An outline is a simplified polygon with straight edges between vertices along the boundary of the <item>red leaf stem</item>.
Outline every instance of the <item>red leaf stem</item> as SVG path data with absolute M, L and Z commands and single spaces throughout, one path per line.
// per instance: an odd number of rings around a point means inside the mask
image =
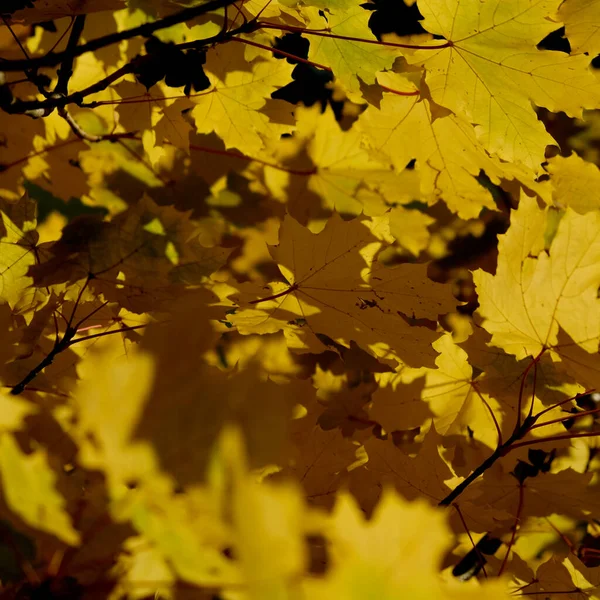
M 437 46 L 419 45 L 380 41 L 349 36 L 340 35 L 331 33 L 330 29 L 317 30 L 287 25 L 272 23 L 264 21 L 259 21 L 258 28 L 280 30 L 319 36 L 348 41 L 352 41 L 383 46 L 396 47 L 411 49 L 421 49 L 426 50 L 441 49 L 451 47 L 452 43 L 448 41 L 442 44 Z
M 256 304 L 267 301 L 276 299 L 283 296 L 287 295 L 293 291 L 298 290 L 298 285 L 294 284 L 287 289 L 279 293 L 263 298 L 254 300 L 249 302 L 249 304 Z
M 594 389 L 590 389 L 576 395 L 551 406 L 543 410 L 535 416 L 537 421 L 542 415 L 563 405 L 576 400 L 581 397 L 594 392 Z
M 481 568 L 485 578 L 487 579 L 488 577 L 485 567 L 485 563 L 486 561 L 481 552 L 475 543 L 470 532 L 458 503 L 453 502 L 452 505 L 457 512 L 464 528 L 473 547 L 476 553 L 481 564 Z
M 529 372 L 532 367 L 539 361 L 546 350 L 544 347 L 540 352 L 532 361 L 527 367 L 524 372 L 521 379 L 518 402 L 517 413 L 517 421 L 516 425 L 515 430 L 521 426 L 521 419 L 523 396 L 524 388 L 526 379 Z M 530 417 L 533 406 L 533 397 L 532 398 L 532 402 L 529 413 Z M 533 395 L 535 394 L 535 388 L 533 391 Z
M 241 38 L 233 37 L 232 36 L 231 41 L 236 41 L 272 52 L 287 58 L 292 59 L 307 65 L 316 67 L 331 72 L 332 70 L 330 67 L 317 63 L 308 60 L 289 53 L 276 48 L 267 46 L 253 41 Z
M 600 413 L 600 408 L 590 410 L 586 411 L 577 413 L 570 413 L 566 416 L 565 416 L 552 420 L 534 424 L 529 429 L 529 431 L 533 430 L 533 429 L 552 424 L 567 421 L 573 419 L 577 419 L 584 416 Z
M 410 92 L 405 92 L 396 90 L 380 84 L 378 84 L 383 90 L 397 95 L 404 96 L 419 96 L 420 94 L 420 90 L 414 90 Z
M 516 538 L 516 534 L 520 523 L 520 516 L 522 512 L 524 501 L 524 487 L 521 482 L 519 485 L 519 498 L 517 507 L 517 511 L 515 517 L 515 521 L 512 530 L 512 534 L 511 539 L 508 544 L 507 550 L 503 561 L 501 566 L 498 572 L 498 577 L 502 575 L 507 565 L 511 549 L 514 544 Z
M 472 380 L 471 385 L 484 404 L 490 414 L 496 429 L 498 435 L 498 439 L 497 446 L 499 447 L 503 445 L 503 440 L 502 436 L 501 429 L 497 420 L 495 414 L 493 410 L 489 404 L 485 399 L 479 390 L 477 384 Z
M 600 431 L 595 431 L 593 432 L 589 432 L 561 435 L 551 436 L 547 438 L 538 438 L 531 440 L 515 443 L 504 450 L 504 455 L 517 448 L 547 442 L 589 437 L 593 437 L 600 436 Z

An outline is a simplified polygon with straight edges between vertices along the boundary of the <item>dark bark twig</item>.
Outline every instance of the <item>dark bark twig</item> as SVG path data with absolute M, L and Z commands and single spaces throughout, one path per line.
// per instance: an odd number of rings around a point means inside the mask
M 464 480 L 437 504 L 441 506 L 448 506 L 472 483 L 508 452 L 512 444 L 523 437 L 528 433 L 530 428 L 535 423 L 535 417 L 529 417 L 524 420 L 522 424 L 515 429 L 512 434 L 503 444 L 498 446 L 494 452 L 484 461 Z
M 73 59 L 86 53 L 95 51 L 100 49 L 138 36 L 149 37 L 155 32 L 184 22 L 235 3 L 238 0 L 212 0 L 198 6 L 191 7 L 153 22 L 146 23 L 136 27 L 97 38 L 77 47 L 72 53 L 68 50 L 56 53 L 52 52 L 40 57 L 23 60 L 10 60 L 2 61 L 0 70 L 7 72 L 21 71 L 43 67 L 50 67 L 59 65 L 69 58 Z
M 10 114 L 26 114 L 33 117 L 44 117 L 51 113 L 54 109 L 64 107 L 70 104 L 74 104 L 88 108 L 95 108 L 94 102 L 84 103 L 84 99 L 88 96 L 103 91 L 120 78 L 137 70 L 153 59 L 153 54 L 138 56 L 108 76 L 84 89 L 67 95 L 55 94 L 43 100 L 21 100 L 13 97 L 7 102 L 0 102 L 0 109 Z M 243 25 L 233 30 L 219 33 L 209 38 L 179 44 L 175 46 L 180 49 L 201 48 L 217 43 L 222 43 L 234 38 L 234 36 L 247 31 L 248 25 Z
M 52 349 L 40 363 L 35 367 L 16 385 L 11 389 L 10 394 L 13 395 L 18 395 L 22 393 L 30 382 L 34 379 L 47 367 L 52 364 L 57 355 L 68 348 L 72 340 L 77 333 L 77 330 L 73 328 L 67 328 L 63 336 L 59 341 L 58 337 Z
M 472 483 L 491 467 L 498 460 L 514 449 L 529 445 L 533 445 L 550 441 L 556 441 L 581 437 L 591 437 L 600 435 L 599 431 L 551 436 L 547 438 L 538 438 L 531 440 L 521 441 L 535 426 L 540 417 L 551 409 L 556 408 L 569 401 L 573 401 L 587 393 L 583 392 L 576 395 L 566 400 L 541 411 L 535 415 L 528 414 L 521 423 L 519 419 L 510 437 L 496 448 L 492 454 L 485 460 L 465 479 L 450 493 L 438 503 L 439 507 L 449 505 Z M 531 367 L 528 367 L 523 375 L 525 377 Z M 577 418 L 577 412 L 570 417 Z M 538 360 L 534 357 L 532 364 Z M 522 396 L 522 388 L 519 395 Z M 519 406 L 523 405 L 520 400 Z M 538 426 L 547 424 L 543 423 Z
M 136 139 L 137 133 L 135 132 L 112 133 L 97 135 L 91 134 L 85 131 L 68 112 L 64 106 L 58 109 L 59 115 L 66 121 L 75 135 L 81 139 L 90 142 L 94 142 L 109 141 L 114 142 L 121 139 Z
M 73 72 L 73 68 L 76 50 L 85 25 L 86 15 L 78 15 L 74 20 L 73 24 L 65 52 L 66 54 L 65 58 L 62 62 L 58 74 L 58 81 L 55 88 L 54 93 L 62 95 L 66 95 L 68 91 L 68 84 Z

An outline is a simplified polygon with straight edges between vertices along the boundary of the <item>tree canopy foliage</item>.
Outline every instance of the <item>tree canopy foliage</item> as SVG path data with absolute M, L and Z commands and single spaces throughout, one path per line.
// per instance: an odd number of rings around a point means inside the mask
M 0 42 L 0 593 L 6 598 L 198 598 L 230 600 L 468 598 L 600 599 L 600 420 L 600 75 L 594 66 L 600 50 L 600 3 L 593 0 L 199 0 L 11 0 L 1 5 Z

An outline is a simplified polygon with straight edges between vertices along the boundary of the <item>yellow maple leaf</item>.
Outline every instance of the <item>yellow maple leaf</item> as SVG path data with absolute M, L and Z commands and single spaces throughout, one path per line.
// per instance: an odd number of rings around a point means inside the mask
M 413 319 L 427 319 L 433 326 L 439 315 L 453 310 L 455 301 L 447 287 L 429 280 L 426 274 L 427 266 L 420 264 L 404 264 L 394 268 L 387 268 L 376 259 L 384 244 L 375 235 L 383 236 L 387 228 L 387 217 L 376 218 L 371 221 L 356 219 L 345 222 L 335 212 L 320 233 L 314 234 L 287 216 L 280 230 L 280 243 L 270 251 L 287 283 L 276 282 L 262 291 L 255 283 L 239 286 L 244 293 L 239 302 L 246 307 L 230 317 L 241 333 L 263 333 L 284 330 L 291 346 L 322 352 L 323 346 L 316 334 L 325 334 L 340 344 L 349 345 L 351 339 L 375 355 L 418 366 L 430 363 L 434 354 L 431 344 L 437 336 L 432 329 L 413 323 Z
M 89 52 L 79 56 L 72 76 L 69 81 L 69 91 L 76 91 L 83 90 L 108 76 L 108 71 L 112 71 L 126 62 L 127 58 L 123 60 L 117 48 L 113 46 L 95 53 Z M 78 108 L 72 111 L 78 122 L 83 116 L 90 116 L 100 120 L 105 127 L 107 131 L 113 131 L 117 124 L 114 102 L 115 96 L 110 87 L 92 95 L 93 100 L 101 102 L 99 107 L 93 109 L 85 108 Z M 95 36 L 116 25 L 111 12 L 103 12 L 96 16 L 88 17 L 86 24 L 86 35 Z M 130 52 L 137 52 L 140 47 L 133 43 Z
M 160 118 L 154 127 L 156 138 L 159 142 L 166 140 L 175 146 L 189 153 L 189 136 L 193 129 L 190 123 L 183 117 L 183 112 L 193 105 L 187 98 L 181 98 L 163 108 L 161 112 Z
M 80 167 L 79 159 L 81 154 L 85 149 L 83 140 L 74 139 L 58 140 L 53 144 L 47 139 L 36 137 L 32 149 L 32 155 L 28 162 L 25 174 L 28 179 L 45 190 L 49 191 L 56 197 L 67 201 L 73 197 L 78 198 L 90 192 L 87 175 Z M 46 121 L 46 130 L 48 134 L 49 125 Z
M 81 362 L 78 369 L 81 380 L 73 399 L 72 404 L 78 419 L 77 427 L 70 433 L 76 439 L 80 439 L 79 460 L 88 468 L 104 470 L 109 490 L 117 490 L 125 482 L 146 477 L 157 470 L 157 462 L 150 446 L 142 441 L 132 441 L 136 424 L 143 413 L 144 407 L 151 389 L 154 366 L 151 356 L 134 353 L 127 362 L 122 360 L 123 344 L 114 343 L 110 346 L 105 346 L 101 352 L 97 351 L 88 354 L 87 359 Z M 103 393 L 103 388 L 95 383 L 93 375 L 101 375 L 102 385 L 111 388 L 111 394 Z
M 536 356 L 544 349 L 557 346 L 559 326 L 579 345 L 588 352 L 597 352 L 600 335 L 600 307 L 597 295 L 600 279 L 600 213 L 596 212 L 579 215 L 567 207 L 548 252 L 544 251 L 544 234 L 547 224 L 547 210 L 539 209 L 536 200 L 522 194 L 519 208 L 513 213 L 510 230 L 500 240 L 497 273 L 492 275 L 479 269 L 474 274 L 480 306 L 479 311 L 484 318 L 484 328 L 492 334 L 491 343 L 502 348 L 520 359 L 529 355 Z
M 42 531 L 55 535 L 67 544 L 78 545 L 80 537 L 72 525 L 70 516 L 65 509 L 66 501 L 56 488 L 56 476 L 48 463 L 46 451 L 39 450 L 27 455 L 20 448 L 14 437 L 8 433 L 3 433 L 0 438 L 0 472 L 4 497 L 11 510 L 29 525 Z
M 201 230 L 189 218 L 189 213 L 183 213 L 170 206 L 160 207 L 145 195 L 140 201 L 108 223 L 92 216 L 81 217 L 64 228 L 61 238 L 50 247 L 48 260 L 30 266 L 28 273 L 33 276 L 37 286 L 55 285 L 89 278 L 89 286 L 98 293 L 103 293 L 107 299 L 114 297 L 133 311 L 143 313 L 157 307 L 160 300 L 171 301 L 184 283 L 200 283 L 223 264 L 230 251 L 214 246 L 205 248 L 200 242 Z M 77 228 L 86 228 L 85 237 L 76 233 Z
M 221 517 L 222 509 L 215 494 L 204 488 L 190 487 L 185 494 L 173 493 L 171 482 L 156 476 L 146 482 L 134 496 L 113 505 L 113 511 L 118 520 L 128 518 L 135 529 L 143 535 L 146 545 L 151 544 L 168 563 L 170 568 L 178 577 L 200 586 L 218 586 L 227 583 L 239 583 L 237 565 L 224 556 L 222 549 L 231 537 L 228 526 Z
M 554 203 L 559 207 L 569 207 L 581 214 L 600 209 L 600 170 L 595 164 L 586 161 L 573 152 L 569 157 L 556 156 L 549 160 L 547 169 L 551 175 Z
M 291 130 L 291 126 L 272 121 L 267 114 L 261 111 L 266 105 L 271 93 L 291 80 L 292 66 L 285 61 L 279 61 L 273 58 L 257 60 L 250 64 L 244 59 L 242 43 L 232 49 L 229 45 L 225 51 L 217 47 L 207 53 L 205 71 L 212 84 L 212 88 L 191 98 L 195 105 L 192 113 L 198 133 L 217 133 L 228 149 L 234 147 L 250 154 L 259 152 L 263 146 L 263 136 L 268 139 L 274 139 Z M 284 105 L 284 101 L 272 101 Z
M 446 334 L 434 343 L 434 347 L 441 353 L 436 359 L 437 370 L 426 370 L 426 384 L 421 396 L 430 406 L 436 417 L 434 422 L 438 431 L 443 435 L 459 435 L 468 436 L 467 428 L 470 428 L 476 438 L 495 450 L 499 442 L 498 433 L 494 425 L 494 420 L 502 422 L 498 401 L 485 394 L 481 394 L 473 380 L 473 370 L 468 361 L 467 353 L 454 343 L 450 334 Z M 507 424 L 514 427 L 514 423 Z
M 331 506 L 337 490 L 347 483 L 350 472 L 366 461 L 367 457 L 362 450 L 359 442 L 344 436 L 339 428 L 324 430 L 318 423 L 324 409 L 323 405 L 314 394 L 302 399 L 302 409 L 290 425 L 290 437 L 292 448 L 288 463 L 284 465 L 276 478 L 292 475 L 302 486 L 305 496 L 311 504 Z
M 429 405 L 421 400 L 421 394 L 424 383 L 423 373 L 426 369 L 415 369 L 405 368 L 399 371 L 379 373 L 375 377 L 379 387 L 373 394 L 373 402 L 368 415 L 378 423 L 388 432 L 396 430 L 413 430 L 431 422 L 432 414 Z
M 490 337 L 486 331 L 477 327 L 474 333 L 461 347 L 466 350 L 474 371 L 484 371 L 475 380 L 473 387 L 490 406 L 505 440 L 516 424 L 519 406 L 521 411 L 521 418 L 525 419 L 531 408 L 535 414 L 553 406 L 558 406 L 541 417 L 540 422 L 550 421 L 562 416 L 564 401 L 585 391 L 584 380 L 575 379 L 576 375 L 570 368 L 565 368 L 565 354 L 578 347 L 582 354 L 588 354 L 577 346 L 568 347 L 559 341 L 561 362 L 556 362 L 548 352 L 537 361 L 535 369 L 531 369 L 531 360 L 530 356 L 518 362 L 514 356 L 487 345 Z M 564 432 L 562 423 L 554 423 L 532 431 L 530 435 L 546 437 Z M 480 421 L 480 427 L 474 426 L 476 440 L 480 435 L 484 422 Z M 491 419 L 487 427 L 493 427 Z M 487 436 L 494 439 L 489 430 Z M 567 337 L 563 331 L 562 336 Z
M 598 569 L 587 566 L 572 552 L 568 556 L 554 555 L 540 565 L 537 569 L 533 581 L 520 576 L 517 583 L 519 587 L 523 584 L 527 584 L 527 589 L 529 594 L 551 597 L 559 597 L 565 600 L 581 600 L 585 599 L 596 600 L 600 598 L 598 591 L 600 584 Z
M 389 164 L 376 161 L 362 145 L 363 130 L 357 125 L 346 131 L 342 130 L 330 107 L 324 112 L 316 105 L 311 108 L 299 106 L 295 112 L 297 127 L 292 138 L 279 140 L 272 147 L 276 160 L 284 165 L 286 169 L 265 167 L 266 182 L 273 194 L 283 201 L 287 200 L 289 213 L 302 222 L 322 216 L 324 208 L 328 210 L 334 209 L 342 214 L 357 215 L 363 211 L 367 214 L 382 214 L 388 208 L 380 197 L 379 204 L 364 193 L 367 184 L 373 187 L 391 172 Z M 311 161 L 302 161 L 305 153 Z M 315 194 L 319 197 L 313 202 L 312 198 Z
M 427 247 L 430 238 L 430 234 L 427 227 L 433 223 L 434 219 L 421 211 L 417 210 L 411 210 L 400 206 L 392 209 L 389 214 L 390 226 L 390 232 L 400 245 L 416 256 Z
M 289 481 L 282 485 L 260 483 L 249 471 L 244 455 L 242 436 L 238 430 L 231 428 L 223 432 L 220 442 L 220 451 L 232 472 L 233 497 L 232 501 L 233 541 L 236 556 L 240 562 L 240 569 L 247 587 L 246 598 L 284 598 L 291 585 L 301 577 L 307 565 L 304 537 L 309 519 L 299 487 L 294 483 Z
M 123 543 L 124 552 L 117 557 L 115 568 L 120 574 L 120 580 L 114 592 L 117 596 L 131 594 L 133 589 L 139 596 L 158 594 L 169 595 L 172 591 L 175 577 L 168 563 L 157 547 L 148 545 L 147 539 L 141 536 L 127 538 Z M 160 586 L 151 583 L 149 582 L 160 582 Z
M 442 438 L 433 425 L 426 434 L 423 441 L 419 446 L 417 455 L 412 457 L 395 445 L 391 435 L 384 441 L 371 436 L 364 445 L 369 460 L 365 465 L 351 473 L 352 479 L 351 490 L 365 511 L 370 512 L 385 487 L 392 486 L 408 501 L 424 500 L 435 506 L 452 490 L 445 482 L 450 482 L 455 476 L 440 454 L 438 449 L 442 442 Z
M 154 86 L 149 90 L 139 82 L 122 80 L 112 88 L 120 96 L 121 100 L 115 110 L 119 124 L 125 132 L 142 131 L 155 126 L 166 104 L 162 88 L 158 86 Z
M 268 18 L 277 17 L 283 12 L 292 12 L 293 9 L 286 6 L 285 3 L 281 3 L 275 0 L 267 4 L 262 0 L 249 0 L 243 4 L 244 10 L 248 12 L 252 17 L 256 17 L 259 15 L 266 19 Z
M 321 30 L 334 35 L 329 37 L 311 36 L 309 55 L 310 60 L 330 67 L 343 86 L 349 98 L 357 102 L 363 101 L 360 89 L 360 81 L 369 84 L 374 83 L 377 72 L 391 68 L 396 57 L 400 55 L 398 49 L 380 45 L 358 41 L 338 39 L 334 36 L 344 36 L 375 41 L 373 34 L 368 26 L 370 13 L 363 8 L 357 0 L 340 0 L 334 3 L 326 3 L 328 12 L 319 11 L 316 6 L 305 9 L 304 14 L 308 16 L 308 28 Z
M 450 109 L 475 125 L 479 137 L 486 149 L 506 160 L 522 162 L 538 171 L 544 158 L 545 146 L 554 142 L 537 117 L 530 102 L 554 112 L 563 111 L 574 118 L 582 115 L 582 109 L 598 107 L 600 84 L 589 69 L 589 57 L 584 55 L 570 56 L 560 52 L 538 51 L 535 45 L 557 26 L 550 20 L 561 0 L 525 0 L 521 2 L 508 2 L 501 0 L 421 0 L 418 7 L 424 17 L 423 26 L 427 31 L 444 37 L 449 43 L 441 49 L 439 40 L 431 42 L 432 50 L 421 50 L 407 57 L 408 62 L 425 66 L 425 80 L 435 102 Z
M 42 290 L 37 290 L 32 286 L 33 280 L 28 274 L 29 269 L 36 264 L 38 248 L 38 234 L 35 228 L 35 202 L 26 195 L 16 204 L 0 203 L 0 301 L 8 303 L 16 313 L 31 313 L 45 301 L 47 294 Z
M 600 509 L 600 504 L 597 488 L 589 484 L 592 478 L 592 473 L 579 473 L 570 468 L 556 472 L 541 472 L 536 477 L 527 478 L 523 491 L 523 501 L 520 518 L 549 516 L 553 514 L 559 514 L 579 519 L 595 513 Z M 520 489 L 521 485 L 517 478 L 509 471 L 509 467 L 498 462 L 466 490 L 461 500 L 471 500 L 476 508 L 490 505 L 497 509 L 513 513 L 519 501 Z
M 585 53 L 592 57 L 600 52 L 600 5 L 593 0 L 567 0 L 561 4 L 558 14 L 558 20 L 564 23 L 566 36 L 568 37 L 573 54 Z
M 31 403 L 16 397 L 7 394 L 0 390 L 0 405 L 2 412 L 2 416 L 0 422 L 0 430 L 4 431 L 15 431 L 21 429 L 24 424 L 24 420 L 26 416 L 34 414 L 38 412 L 37 407 Z
M 441 197 L 452 211 L 464 219 L 477 217 L 483 207 L 494 209 L 495 205 L 490 192 L 479 183 L 476 178 L 482 169 L 496 184 L 503 172 L 490 158 L 477 140 L 473 127 L 466 121 L 444 110 L 434 107 L 426 100 L 422 100 L 417 96 L 402 96 L 391 93 L 385 93 L 379 109 L 369 106 L 359 120 L 363 127 L 368 145 L 389 158 L 397 171 L 403 171 L 411 159 L 416 159 L 416 169 L 420 177 L 420 188 L 423 199 L 433 204 Z M 407 89 L 410 82 L 396 74 L 389 74 L 384 78 L 377 78 L 394 89 Z
M 30 161 L 29 155 L 32 151 L 34 139 L 44 135 L 44 123 L 40 120 L 35 120 L 25 115 L 10 115 L 4 111 L 0 111 L 0 198 L 15 200 L 23 194 L 23 177 L 28 173 L 23 171 Z
M 461 598 L 467 599 L 486 598 L 492 600 L 506 600 L 510 597 L 505 581 L 498 580 L 480 585 L 465 585 L 458 582 L 443 581 L 438 573 L 450 536 L 444 513 L 421 502 L 409 503 L 387 489 L 368 522 L 352 497 L 346 493 L 339 495 L 326 535 L 330 540 L 331 566 L 324 578 L 306 581 L 305 588 L 307 597 L 322 600 L 338 597 L 350 600 L 373 598 L 380 600 L 395 600 L 402 597 L 418 600 Z M 423 523 L 427 523 L 427 536 L 423 535 Z
M 121 482 L 130 478 L 143 480 L 155 473 L 159 466 L 183 484 L 199 482 L 204 479 L 211 450 L 223 427 L 228 423 L 239 424 L 247 439 L 248 459 L 253 467 L 277 463 L 286 445 L 287 428 L 294 403 L 314 392 L 310 383 L 275 384 L 256 365 L 256 360 L 225 370 L 210 364 L 202 355 L 212 348 L 219 335 L 209 318 L 222 316 L 222 310 L 210 308 L 211 295 L 204 292 L 192 292 L 173 303 L 173 318 L 168 322 L 148 327 L 139 349 L 133 348 L 128 361 L 121 360 L 122 344 L 116 343 L 96 353 L 89 352 L 80 364 L 81 381 L 75 395 L 78 418 L 77 432 L 87 464 L 104 470 L 113 482 Z M 271 432 L 269 436 L 263 435 L 265 425 Z M 177 409 L 173 410 L 173 398 L 177 398 Z M 118 411 L 118 406 L 125 402 L 128 406 Z M 110 386 L 113 391 L 107 395 L 105 386 Z M 177 339 L 176 350 L 170 345 Z M 96 384 L 99 375 L 103 385 Z

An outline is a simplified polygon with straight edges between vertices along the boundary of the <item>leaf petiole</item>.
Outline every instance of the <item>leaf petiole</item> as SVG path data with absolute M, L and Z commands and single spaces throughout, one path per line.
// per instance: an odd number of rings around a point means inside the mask
M 259 21 L 256 28 L 267 29 L 272 29 L 312 35 L 348 41 L 352 41 L 361 43 L 374 44 L 382 46 L 397 47 L 411 49 L 419 49 L 428 50 L 448 48 L 452 46 L 451 42 L 447 41 L 442 44 L 437 46 L 419 45 L 390 42 L 386 42 L 375 39 L 368 39 L 342 35 L 331 33 L 330 29 L 307 29 L 295 26 L 272 23 L 264 21 Z
M 592 431 L 594 432 L 589 432 L 552 436 L 545 438 L 539 438 L 513 444 L 505 450 L 505 454 L 517 448 L 535 444 L 538 444 L 546 442 L 555 441 L 566 440 L 578 438 L 593 437 L 600 436 L 600 431 Z
M 281 292 L 267 297 L 254 300 L 249 302 L 249 304 L 256 304 L 276 299 L 285 296 L 294 291 L 298 289 L 298 284 L 295 283 L 287 289 Z

